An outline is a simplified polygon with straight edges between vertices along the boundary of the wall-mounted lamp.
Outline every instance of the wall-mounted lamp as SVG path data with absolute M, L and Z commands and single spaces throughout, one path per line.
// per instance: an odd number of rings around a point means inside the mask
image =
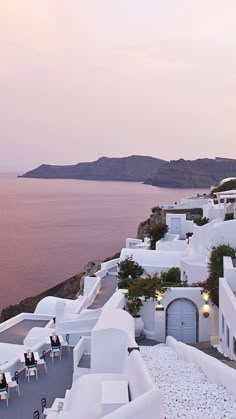
M 210 317 L 209 316 L 210 308 L 208 302 L 204 304 L 203 307 L 203 316 L 206 318 Z
M 161 304 L 161 300 L 165 297 L 161 294 L 157 293 L 156 297 L 157 303 L 156 307 L 156 311 L 163 311 L 164 309 L 164 308 Z
M 209 296 L 210 295 L 206 292 L 204 292 L 203 291 L 202 296 L 205 302 L 205 304 L 208 304 Z

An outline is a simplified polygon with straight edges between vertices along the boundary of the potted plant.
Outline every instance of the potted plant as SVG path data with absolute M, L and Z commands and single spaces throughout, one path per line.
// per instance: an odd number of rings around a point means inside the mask
M 142 306 L 142 302 L 140 298 L 131 298 L 133 299 L 129 299 L 127 304 L 129 313 L 133 316 L 135 325 L 135 337 L 138 337 L 143 331 L 144 327 L 144 323 L 142 318 L 139 314 L 139 312 Z
M 156 300 L 158 293 L 164 294 L 167 288 L 162 285 L 160 279 L 157 275 L 153 275 L 153 277 L 149 276 L 145 278 L 141 277 L 135 279 L 129 278 L 127 280 L 122 280 L 122 284 L 125 281 L 125 285 L 128 290 L 128 309 L 130 314 L 134 317 L 135 327 L 135 337 L 140 336 L 144 328 L 144 323 L 139 313 L 141 308 L 143 304 L 143 300 L 151 299 Z

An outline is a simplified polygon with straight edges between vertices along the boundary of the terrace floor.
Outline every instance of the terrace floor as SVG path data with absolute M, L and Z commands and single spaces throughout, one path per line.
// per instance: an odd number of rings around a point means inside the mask
M 0 333 L 0 342 L 4 343 L 8 343 L 15 344 L 23 345 L 23 341 L 26 336 L 30 330 L 34 327 L 45 327 L 49 320 L 23 320 L 15 325 Z
M 23 371 L 20 373 L 19 378 L 20 391 L 21 393 L 20 397 L 15 389 L 10 390 L 9 406 L 7 407 L 5 400 L 0 400 L 0 419 L 32 419 L 34 410 L 38 410 L 41 414 L 41 401 L 42 397 L 46 397 L 48 408 L 52 405 L 55 398 L 64 398 L 66 390 L 71 388 L 73 371 L 73 362 L 72 347 L 70 354 L 67 348 L 63 348 L 62 359 L 60 362 L 59 358 L 55 358 L 53 364 L 48 353 L 46 359 L 48 374 L 41 364 L 38 368 L 38 382 L 35 377 L 30 377 L 30 383 L 26 378 Z
M 30 382 L 26 379 L 24 371 L 20 373 L 19 378 L 20 389 L 21 393 L 20 397 L 15 389 L 10 390 L 9 406 L 7 407 L 5 400 L 0 400 L 0 419 L 32 419 L 34 410 L 38 410 L 41 414 L 41 400 L 44 396 L 47 401 L 47 407 L 51 406 L 56 398 L 64 398 L 67 389 L 71 389 L 73 373 L 73 352 L 71 347 L 71 353 L 69 353 L 67 348 L 63 348 L 62 360 L 56 359 L 52 362 L 48 353 L 46 358 L 48 373 L 46 373 L 43 366 L 39 366 L 38 382 L 34 376 L 30 378 Z M 19 344 L 22 345 L 25 337 L 33 327 L 45 327 L 48 321 L 29 320 L 25 320 L 0 333 L 0 342 L 5 343 Z M 102 307 L 109 299 L 116 289 L 117 285 L 117 277 L 112 275 L 107 275 L 102 281 L 102 286 L 93 303 L 89 308 L 94 309 Z M 90 366 L 90 356 L 84 356 L 80 366 L 86 368 Z
M 88 308 L 91 309 L 95 309 L 100 308 L 108 301 L 115 291 L 117 287 L 117 277 L 112 275 L 107 275 L 107 276 L 103 278 L 101 287 L 94 301 Z

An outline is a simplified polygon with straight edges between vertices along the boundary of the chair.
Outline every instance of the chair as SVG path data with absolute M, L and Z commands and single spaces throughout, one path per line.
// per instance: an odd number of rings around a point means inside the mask
M 55 347 L 51 347 L 51 355 L 52 361 L 53 363 L 54 356 L 57 356 L 57 354 L 60 358 L 60 362 L 61 360 L 61 346 L 53 346 Z
M 47 372 L 46 357 L 46 353 L 45 349 L 42 353 L 42 354 L 41 358 L 37 361 L 37 366 L 43 365 L 45 369 L 46 373 Z
M 28 383 L 31 375 L 33 376 L 34 375 L 36 376 L 36 380 L 38 381 L 38 377 L 37 364 L 33 364 L 35 365 L 30 365 L 26 366 L 25 374 L 27 378 L 28 376 Z
M 67 347 L 70 354 L 70 335 L 68 334 L 66 334 L 65 341 L 60 344 L 64 347 Z
M 3 395 L 3 397 L 6 401 L 8 407 L 8 397 L 9 399 L 7 387 L 3 389 L 0 389 L 0 398 L 1 400 Z
M 38 410 L 37 410 L 35 411 L 34 411 L 33 415 L 33 419 L 40 419 L 40 414 Z
M 8 383 L 8 387 L 9 397 L 10 395 L 10 390 L 11 388 L 15 388 L 18 392 L 18 393 L 20 397 L 19 379 L 19 374 L 17 370 L 14 374 L 12 381 Z
M 41 400 L 41 405 L 42 409 L 41 418 L 42 419 L 46 416 L 52 411 L 55 411 L 50 408 L 46 408 L 46 399 L 44 396 Z

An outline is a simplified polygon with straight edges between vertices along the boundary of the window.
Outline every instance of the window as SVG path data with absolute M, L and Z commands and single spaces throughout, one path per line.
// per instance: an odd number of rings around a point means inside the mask
M 225 325 L 225 321 L 223 313 L 222 315 L 222 334 L 224 334 Z
M 233 338 L 233 349 L 235 356 L 236 354 L 236 340 L 234 336 Z
M 229 339 L 230 335 L 229 337 L 230 334 L 228 325 L 227 324 L 226 333 L 226 339 L 227 347 L 229 347 Z

